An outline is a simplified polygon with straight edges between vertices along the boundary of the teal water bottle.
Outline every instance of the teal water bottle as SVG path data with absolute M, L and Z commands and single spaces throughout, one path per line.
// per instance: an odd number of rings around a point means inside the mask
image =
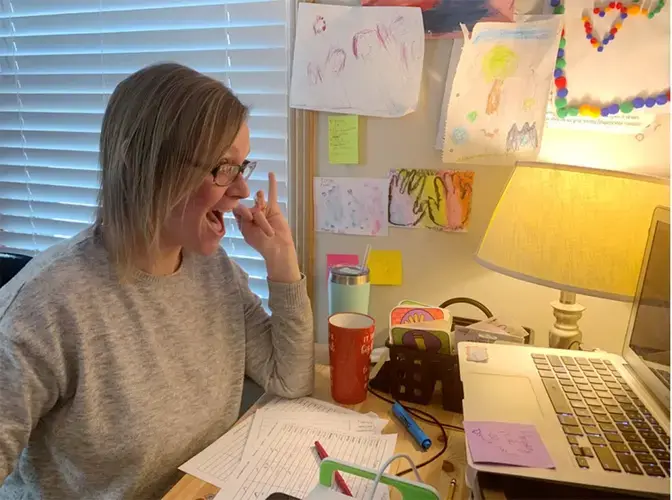
M 331 268 L 328 291 L 329 315 L 345 312 L 351 312 L 364 314 L 368 314 L 370 290 L 369 269 L 363 266 L 343 265 L 338 265 Z

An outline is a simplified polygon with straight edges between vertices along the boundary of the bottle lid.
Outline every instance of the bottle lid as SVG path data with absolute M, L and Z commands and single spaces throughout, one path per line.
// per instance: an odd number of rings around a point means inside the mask
M 330 282 L 338 284 L 355 285 L 365 284 L 369 282 L 369 269 L 364 266 L 358 266 L 346 264 L 333 266 L 330 270 Z

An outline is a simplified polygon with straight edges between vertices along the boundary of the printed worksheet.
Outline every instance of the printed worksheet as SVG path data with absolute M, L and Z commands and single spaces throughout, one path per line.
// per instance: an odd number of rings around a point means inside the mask
M 215 498 L 215 500 L 256 500 L 265 498 L 272 493 L 279 492 L 304 499 L 318 483 L 319 459 L 314 447 L 315 441 L 320 441 L 331 457 L 354 463 L 358 465 L 378 469 L 394 452 L 397 434 L 378 435 L 346 433 L 292 423 L 277 423 L 275 427 L 257 448 L 253 454 L 242 461 Z M 344 474 L 344 478 L 356 499 L 367 499 L 374 482 L 367 479 L 359 478 Z M 389 498 L 388 488 L 377 488 L 374 498 L 378 500 L 385 500 Z
M 244 456 L 252 454 L 261 441 L 271 433 L 278 423 L 290 423 L 303 424 L 308 423 L 312 426 L 316 427 L 360 434 L 380 434 L 389 421 L 360 414 L 355 415 L 337 414 L 327 414 L 319 412 L 295 412 L 268 410 L 260 410 L 255 413 L 249 434 Z

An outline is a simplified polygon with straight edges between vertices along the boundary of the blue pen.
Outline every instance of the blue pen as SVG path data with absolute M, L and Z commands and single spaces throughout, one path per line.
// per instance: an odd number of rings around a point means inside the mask
M 430 448 L 432 443 L 430 439 L 401 405 L 396 401 L 392 407 L 393 413 L 407 429 L 423 450 L 426 450 Z

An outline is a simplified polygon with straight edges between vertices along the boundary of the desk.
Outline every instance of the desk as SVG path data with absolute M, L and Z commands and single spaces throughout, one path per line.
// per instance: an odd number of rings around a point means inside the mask
M 448 446 L 444 455 L 419 471 L 424 482 L 430 484 L 438 490 L 442 499 L 446 496 L 450 482 L 453 477 L 458 480 L 454 500 L 468 500 L 469 490 L 465 483 L 465 438 L 463 432 L 447 431 L 448 439 Z M 429 458 L 441 449 L 442 444 L 437 441 L 442 432 L 436 426 L 420 423 L 434 443 L 429 451 L 422 453 L 412 437 L 392 418 L 389 404 L 370 394 L 363 403 L 348 407 L 362 413 L 373 412 L 381 417 L 391 420 L 382 433 L 397 433 L 398 437 L 395 452 L 408 454 L 417 463 Z M 190 475 L 185 475 L 169 493 L 165 496 L 163 500 L 199 500 L 217 492 L 218 488 Z M 326 401 L 333 402 L 330 396 L 329 366 L 324 365 L 316 365 L 314 397 Z M 462 415 L 449 412 L 442 409 L 438 398 L 431 405 L 418 407 L 430 412 L 440 421 L 449 424 L 462 425 Z M 456 469 L 450 474 L 442 471 L 443 460 L 449 460 Z M 392 465 L 392 470 L 401 470 L 407 466 L 405 461 L 399 460 Z M 394 491 L 391 496 L 391 500 L 397 500 L 401 497 Z M 248 418 L 257 405 L 256 404 L 244 418 Z M 412 473 L 406 477 L 412 478 Z

